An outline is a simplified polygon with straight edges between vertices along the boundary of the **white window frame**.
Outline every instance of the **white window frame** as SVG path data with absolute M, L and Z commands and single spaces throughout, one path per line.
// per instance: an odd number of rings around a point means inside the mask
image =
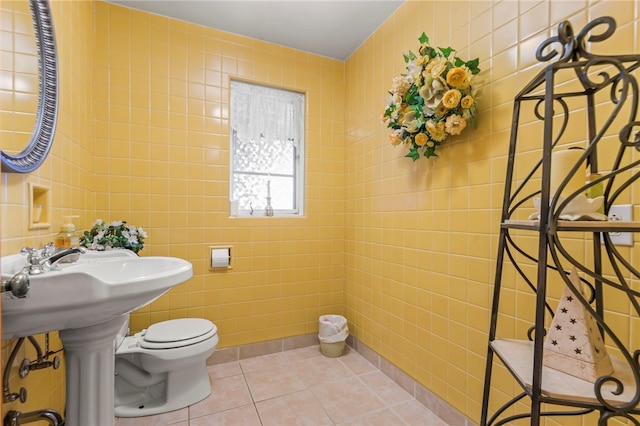
M 305 97 L 304 93 L 237 80 L 231 80 L 230 89 L 229 130 L 229 151 L 230 155 L 229 170 L 230 175 L 229 184 L 230 199 L 234 198 L 234 174 L 237 173 L 276 177 L 280 176 L 291 177 L 293 181 L 293 209 L 282 209 L 272 205 L 274 209 L 274 216 L 304 216 L 304 191 L 305 183 L 304 174 L 305 158 L 304 151 Z M 248 127 L 240 132 L 252 140 L 263 135 L 262 126 L 268 127 L 275 122 L 272 114 L 266 113 L 259 117 L 253 117 L 249 114 L 244 114 L 241 124 L 236 118 L 238 111 L 250 112 L 251 108 L 237 104 L 239 97 L 234 96 L 234 90 L 244 94 L 251 90 L 251 100 L 263 94 L 272 95 L 282 94 L 283 102 L 291 102 L 296 104 L 293 115 L 294 120 L 290 120 L 287 126 L 272 126 L 266 133 L 280 134 L 282 139 L 294 139 L 293 152 L 293 174 L 280 175 L 261 171 L 250 172 L 244 171 L 238 172 L 234 171 L 234 163 L 235 145 L 239 131 L 238 126 L 244 124 Z M 245 217 L 265 217 L 265 206 L 260 205 L 249 208 L 238 207 L 237 215 Z M 247 100 L 247 95 L 239 98 Z M 294 137 L 282 136 L 283 135 L 295 135 Z M 264 112 L 264 108 L 258 110 Z M 272 195 L 274 190 L 272 186 Z M 260 102 L 259 98 L 256 102 Z

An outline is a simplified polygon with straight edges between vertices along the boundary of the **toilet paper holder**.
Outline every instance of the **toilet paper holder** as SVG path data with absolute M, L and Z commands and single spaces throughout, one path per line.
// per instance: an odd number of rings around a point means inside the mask
M 233 258 L 232 253 L 232 246 L 209 246 L 210 254 L 210 261 L 209 270 L 224 270 L 233 269 L 233 265 L 232 262 Z

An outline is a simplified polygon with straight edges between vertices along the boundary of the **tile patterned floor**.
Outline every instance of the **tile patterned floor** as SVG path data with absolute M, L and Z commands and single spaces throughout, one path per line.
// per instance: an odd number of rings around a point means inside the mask
M 383 425 L 448 426 L 438 417 L 356 352 L 347 348 L 344 355 L 338 358 L 329 358 L 322 355 L 317 345 L 304 348 L 232 362 L 209 367 L 209 374 L 212 384 L 212 394 L 207 398 L 187 408 L 156 416 L 117 419 L 116 426 L 200 426 L 225 425 L 240 426 L 339 425 L 344 426 L 367 425 Z

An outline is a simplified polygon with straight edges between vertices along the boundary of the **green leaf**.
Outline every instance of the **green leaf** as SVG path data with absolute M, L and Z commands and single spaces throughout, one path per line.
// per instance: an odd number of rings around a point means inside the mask
M 481 71 L 478 67 L 479 63 L 479 58 L 475 58 L 475 59 L 468 61 L 465 64 L 470 70 L 473 75 L 474 75 L 480 72 Z
M 410 158 L 414 161 L 418 160 L 420 156 L 419 152 L 414 148 L 409 149 L 409 153 L 405 155 L 405 157 Z
M 438 156 L 435 152 L 435 147 L 430 147 L 432 148 L 428 148 L 424 153 L 424 157 L 427 158 L 434 157 L 438 157 Z
M 455 50 L 450 47 L 444 48 L 438 47 L 438 48 L 446 58 L 447 57 Z
M 444 77 L 446 77 L 450 69 L 454 68 L 454 64 L 453 66 L 450 62 L 446 62 L 446 65 L 444 70 L 441 75 Z
M 455 59 L 454 63 L 456 67 L 461 67 L 462 65 L 466 65 L 466 62 L 464 61 L 460 58 L 456 56 L 454 59 Z
M 396 104 L 391 104 L 385 111 L 384 113 L 384 117 L 390 117 L 395 110 L 396 108 Z
M 424 57 L 434 58 L 437 55 L 436 50 L 429 46 L 426 47 L 423 47 L 420 51 Z
M 422 44 L 429 44 L 429 39 L 427 35 L 426 35 L 424 31 L 418 40 Z
M 411 51 L 410 50 L 408 54 L 404 53 L 403 54 L 404 59 L 405 63 L 409 63 L 411 60 L 415 60 L 416 59 L 416 55 Z

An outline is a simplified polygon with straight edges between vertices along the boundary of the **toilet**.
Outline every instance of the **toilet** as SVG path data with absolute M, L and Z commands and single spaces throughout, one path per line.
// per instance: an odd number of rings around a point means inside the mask
M 186 407 L 204 399 L 212 392 L 205 360 L 214 352 L 219 340 L 216 325 L 209 320 L 198 318 L 188 318 L 169 320 L 154 324 L 142 331 L 127 337 L 129 321 L 127 317 L 114 343 L 115 347 L 115 417 L 138 417 L 168 412 Z

